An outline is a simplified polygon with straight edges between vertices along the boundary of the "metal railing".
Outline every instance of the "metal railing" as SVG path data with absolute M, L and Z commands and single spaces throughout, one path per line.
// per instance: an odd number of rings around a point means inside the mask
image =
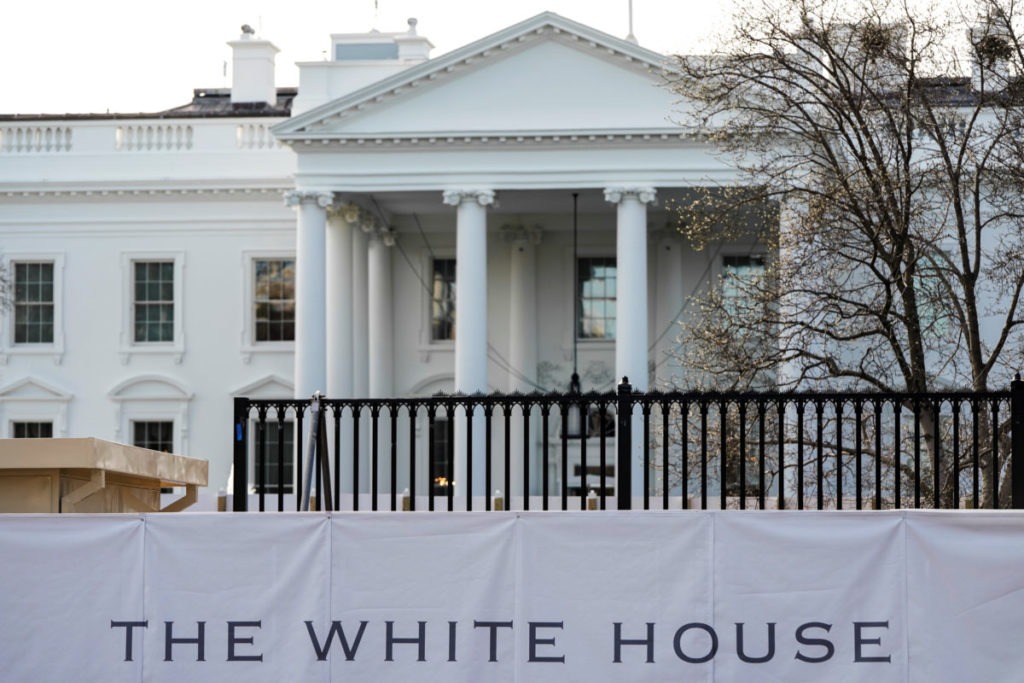
M 776 509 L 1023 508 L 1024 500 L 1024 452 L 1024 383 L 1018 377 L 1007 391 L 910 393 L 802 393 L 634 392 L 625 377 L 615 393 L 443 395 L 422 398 L 235 400 L 233 509 L 303 509 L 308 504 L 334 510 L 651 509 Z M 566 432 L 576 414 L 586 429 L 582 438 Z

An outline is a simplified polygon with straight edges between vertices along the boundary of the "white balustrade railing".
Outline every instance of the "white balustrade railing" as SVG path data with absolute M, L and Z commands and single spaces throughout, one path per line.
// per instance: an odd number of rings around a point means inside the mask
M 193 126 L 185 124 L 142 124 L 140 125 L 126 125 L 118 126 L 115 133 L 116 150 L 129 151 L 176 151 L 193 149 Z
M 280 146 L 280 144 L 273 135 L 270 130 L 270 125 L 263 123 L 243 123 L 236 126 L 236 141 L 238 149 L 272 149 Z
M 0 126 L 0 153 L 33 153 L 66 152 L 71 150 L 72 142 L 72 130 L 69 126 L 49 125 L 26 125 L 22 126 Z

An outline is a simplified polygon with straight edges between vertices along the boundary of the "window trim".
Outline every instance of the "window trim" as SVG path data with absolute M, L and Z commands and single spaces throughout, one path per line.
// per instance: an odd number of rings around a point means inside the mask
M 578 321 L 575 311 L 575 304 L 577 293 L 577 284 L 576 267 L 568 268 L 563 275 L 564 291 L 568 293 L 566 314 L 563 318 L 567 321 L 564 327 L 564 340 L 563 351 L 567 360 L 571 360 L 573 351 L 573 333 Z M 575 254 L 575 259 L 590 258 L 614 258 L 617 266 L 617 251 L 614 245 L 597 244 L 578 247 Z M 597 352 L 614 350 L 616 343 L 616 338 L 588 338 L 578 337 L 576 341 L 580 349 Z M 571 244 L 564 249 L 565 261 L 571 264 L 575 261 Z
M 119 355 L 122 365 L 127 365 L 134 354 L 166 354 L 172 356 L 175 364 L 181 364 L 185 350 L 185 339 L 183 313 L 184 309 L 184 285 L 185 251 L 125 251 L 120 254 L 122 274 L 122 316 Z M 174 264 L 174 330 L 172 342 L 138 342 L 134 340 L 135 271 L 134 264 L 142 262 L 170 262 Z
M 421 362 L 429 362 L 432 353 L 438 352 L 447 353 L 454 353 L 455 345 L 455 340 L 434 340 L 432 333 L 432 321 L 433 293 L 429 285 L 421 292 L 420 301 L 421 310 L 420 314 L 419 355 Z M 420 282 L 425 283 L 432 281 L 434 261 L 440 259 L 456 259 L 455 247 L 434 247 L 432 251 L 426 249 L 422 251 L 419 259 L 422 277 L 417 286 L 422 288 Z M 458 311 L 456 298 L 456 316 Z
M 278 260 L 285 259 L 296 260 L 295 250 L 243 250 L 241 268 L 243 280 L 242 287 L 244 301 L 240 339 L 240 350 L 243 362 L 247 364 L 251 361 L 253 353 L 293 353 L 295 349 L 295 341 L 256 341 L 255 328 L 255 260 Z
M 64 290 L 63 283 L 64 277 L 65 255 L 61 252 L 11 252 L 3 255 L 2 264 L 13 279 L 15 263 L 53 263 L 53 286 L 54 326 L 52 342 L 34 343 L 15 343 L 14 338 L 15 333 L 13 307 L 10 315 L 0 315 L 0 365 L 6 365 L 10 356 L 33 355 L 52 355 L 54 364 L 58 365 L 62 363 L 65 350 L 64 329 Z
M 13 431 L 12 423 L 24 421 L 48 421 L 52 423 L 54 437 L 67 437 L 67 419 L 68 407 L 72 397 L 70 393 L 32 377 L 28 376 L 0 388 L 0 437 L 11 438 Z
M 173 421 L 174 454 L 188 454 L 189 416 L 189 405 L 195 394 L 180 382 L 167 376 L 156 374 L 145 374 L 132 377 L 121 382 L 108 392 L 108 396 L 116 405 L 115 440 L 125 443 L 132 443 L 132 423 L 138 421 Z

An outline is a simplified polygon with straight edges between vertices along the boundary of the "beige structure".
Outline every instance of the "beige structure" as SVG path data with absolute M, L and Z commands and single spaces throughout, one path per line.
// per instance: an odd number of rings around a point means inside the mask
M 27 512 L 41 513 L 80 512 L 86 513 L 180 511 L 196 502 L 198 488 L 208 483 L 208 461 L 91 438 L 64 439 L 0 439 L 0 513 Z M 160 508 L 160 489 L 168 486 L 185 486 L 185 495 L 165 507 Z

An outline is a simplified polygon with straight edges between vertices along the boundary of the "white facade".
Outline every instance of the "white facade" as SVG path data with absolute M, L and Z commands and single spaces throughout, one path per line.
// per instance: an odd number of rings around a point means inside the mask
M 210 460 L 210 489 L 225 488 L 231 468 L 231 397 L 307 396 L 317 389 L 334 396 L 422 395 L 442 391 L 565 390 L 572 370 L 574 311 L 572 194 L 579 193 L 579 257 L 616 259 L 615 338 L 580 339 L 578 362 L 584 390 L 610 390 L 624 374 L 641 389 L 672 375 L 668 354 L 687 300 L 719 272 L 721 255 L 750 253 L 749 245 L 727 245 L 698 254 L 675 234 L 672 204 L 694 186 L 730 180 L 730 172 L 697 135 L 673 123 L 678 96 L 664 87 L 664 57 L 547 12 L 436 59 L 426 59 L 430 44 L 414 32 L 334 35 L 335 61 L 301 65 L 300 87 L 290 118 L 267 102 L 264 65 L 273 63 L 273 45 L 246 35 L 231 45 L 244 51 L 247 95 L 215 115 L 199 106 L 148 117 L 0 117 L 0 256 L 6 266 L 53 264 L 53 335 L 38 343 L 16 333 L 13 308 L 0 318 L 0 437 L 11 435 L 18 421 L 53 421 L 53 436 L 92 436 L 131 442 L 134 422 L 173 421 L 173 450 Z M 256 330 L 256 264 L 295 259 L 295 340 L 272 340 Z M 137 264 L 169 264 L 159 270 L 173 292 L 173 322 L 156 341 L 138 341 Z M 431 295 L 436 261 L 455 259 L 455 340 L 436 339 Z M 381 46 L 359 54 L 368 41 Z

